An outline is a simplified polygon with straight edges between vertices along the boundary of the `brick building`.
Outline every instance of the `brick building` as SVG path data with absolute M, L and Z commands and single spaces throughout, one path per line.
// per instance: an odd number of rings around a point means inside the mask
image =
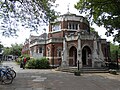
M 39 58 L 44 56 L 48 58 L 51 66 L 75 66 L 79 65 L 76 63 L 79 61 L 80 68 L 81 67 L 102 67 L 105 63 L 106 60 L 107 62 L 109 58 L 110 48 L 109 43 L 105 41 L 107 40 L 105 39 L 101 39 L 95 32 L 91 32 L 90 29 L 89 22 L 84 17 L 76 15 L 76 14 L 67 13 L 63 15 L 62 15 L 55 20 L 55 21 L 50 23 L 49 26 L 49 30 L 48 35 L 32 36 L 31 35 L 29 41 L 30 55 L 35 58 Z
M 29 39 L 26 39 L 22 48 L 21 54 L 24 55 L 22 54 L 26 54 L 30 55 L 29 43 Z

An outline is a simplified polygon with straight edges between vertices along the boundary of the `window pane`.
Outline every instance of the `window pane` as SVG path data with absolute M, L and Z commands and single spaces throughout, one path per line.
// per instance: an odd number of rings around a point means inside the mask
M 76 31 L 78 28 L 78 24 L 76 24 Z
M 42 47 L 39 47 L 39 53 L 42 53 Z

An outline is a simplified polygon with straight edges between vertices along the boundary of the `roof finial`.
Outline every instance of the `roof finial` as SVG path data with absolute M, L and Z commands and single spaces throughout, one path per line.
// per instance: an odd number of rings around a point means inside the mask
M 69 10 L 70 2 L 67 6 L 67 7 L 68 12 L 66 13 L 70 13 Z

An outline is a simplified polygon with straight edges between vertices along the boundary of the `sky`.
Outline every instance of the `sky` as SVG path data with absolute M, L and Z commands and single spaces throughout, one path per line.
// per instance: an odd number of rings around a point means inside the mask
M 21 27 L 19 27 L 19 31 L 16 33 L 20 36 L 16 37 L 5 37 L 1 35 L 0 38 L 1 36 L 0 40 L 2 45 L 3 44 L 5 47 L 9 47 L 12 45 L 10 44 L 15 44 L 15 43 L 19 44 L 23 44 L 24 43 L 26 38 L 29 38 L 30 34 L 34 35 L 38 35 L 41 33 L 44 33 L 42 29 L 39 33 L 39 34 L 38 34 L 35 32 L 29 32 L 29 30 L 27 30 Z M 65 1 L 61 0 L 56 0 L 56 4 L 58 4 L 60 5 L 56 8 L 54 9 L 62 14 L 64 14 L 68 12 L 68 5 L 69 7 L 69 12 L 72 13 L 79 15 L 82 15 L 78 12 L 80 11 L 77 11 L 74 7 L 74 3 L 75 5 L 77 1 L 80 1 L 78 0 L 63 0 Z M 97 33 L 103 38 L 108 40 L 106 41 L 112 41 L 112 37 L 106 37 L 105 34 L 106 31 L 105 28 L 101 27 L 96 26 L 98 25 L 94 25 L 91 27 L 96 28 L 94 29 L 99 32 Z M 45 29 L 48 31 L 48 28 Z

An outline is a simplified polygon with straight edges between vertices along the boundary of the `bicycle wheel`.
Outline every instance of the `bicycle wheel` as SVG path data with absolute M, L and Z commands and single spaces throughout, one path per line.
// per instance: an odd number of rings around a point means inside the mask
M 16 77 L 16 72 L 13 70 L 11 70 L 7 73 L 10 73 L 12 75 L 13 79 Z
M 13 82 L 13 78 L 11 74 L 7 73 L 3 75 L 2 78 L 2 84 L 11 84 Z

